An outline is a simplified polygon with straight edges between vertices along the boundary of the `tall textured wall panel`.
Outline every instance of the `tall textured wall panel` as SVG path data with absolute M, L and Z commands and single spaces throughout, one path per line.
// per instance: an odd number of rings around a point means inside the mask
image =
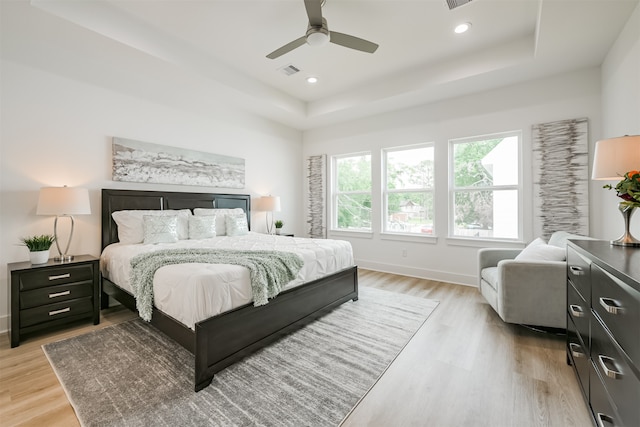
M 566 231 L 582 235 L 589 235 L 589 226 L 588 119 L 581 118 L 533 125 L 532 129 L 534 216 L 534 234 L 547 240 L 554 231 Z
M 316 156 L 311 156 L 307 159 L 308 175 L 308 217 L 307 222 L 309 227 L 308 230 L 309 237 L 314 238 L 326 238 L 326 159 L 326 155 L 318 155 Z

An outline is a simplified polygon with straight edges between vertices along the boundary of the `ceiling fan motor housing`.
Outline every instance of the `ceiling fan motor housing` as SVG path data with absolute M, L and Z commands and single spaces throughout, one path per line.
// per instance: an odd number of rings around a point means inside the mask
M 315 46 L 322 46 L 328 43 L 330 38 L 326 19 L 322 17 L 322 26 L 313 26 L 309 25 L 306 34 L 306 41 L 308 45 Z

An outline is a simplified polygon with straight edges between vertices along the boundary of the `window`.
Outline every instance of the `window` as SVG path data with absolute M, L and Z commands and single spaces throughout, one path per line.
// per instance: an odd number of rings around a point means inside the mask
M 434 147 L 430 145 L 422 145 L 389 149 L 383 151 L 385 178 L 383 192 L 385 211 L 384 209 L 383 232 L 411 233 L 433 235 L 434 225 Z
M 363 153 L 344 156 L 337 156 L 332 159 L 332 169 L 334 173 L 332 203 L 333 210 L 332 217 L 332 224 L 334 229 L 350 231 L 371 231 L 371 184 L 371 153 Z
M 521 234 L 520 205 L 521 184 L 520 171 L 520 133 L 514 132 L 450 141 L 450 173 L 452 210 L 450 215 L 450 234 L 455 237 L 511 239 L 519 239 Z

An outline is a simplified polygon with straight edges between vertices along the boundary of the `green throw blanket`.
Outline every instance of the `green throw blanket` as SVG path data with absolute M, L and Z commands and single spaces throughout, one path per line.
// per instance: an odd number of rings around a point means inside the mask
M 138 311 L 141 318 L 147 321 L 151 321 L 153 298 L 153 280 L 155 272 L 163 266 L 173 264 L 196 263 L 230 264 L 243 266 L 249 269 L 253 296 L 254 306 L 266 305 L 269 298 L 276 296 L 288 282 L 295 279 L 303 264 L 302 258 L 294 253 L 278 251 L 217 250 L 213 249 L 167 249 L 138 255 L 131 259 L 131 270 L 130 277 Z

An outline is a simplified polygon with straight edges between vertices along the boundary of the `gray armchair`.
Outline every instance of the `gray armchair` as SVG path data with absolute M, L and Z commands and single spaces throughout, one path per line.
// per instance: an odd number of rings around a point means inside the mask
M 484 248 L 478 252 L 478 266 L 479 290 L 483 296 L 503 320 L 509 323 L 558 328 L 566 328 L 566 244 L 568 239 L 589 239 L 586 237 L 557 231 L 551 237 L 546 248 L 553 246 L 564 250 L 564 258 L 558 256 L 558 250 L 554 249 L 555 257 L 563 260 L 551 260 L 542 256 L 538 260 L 535 256 L 520 260 L 515 259 L 523 250 L 517 249 Z

